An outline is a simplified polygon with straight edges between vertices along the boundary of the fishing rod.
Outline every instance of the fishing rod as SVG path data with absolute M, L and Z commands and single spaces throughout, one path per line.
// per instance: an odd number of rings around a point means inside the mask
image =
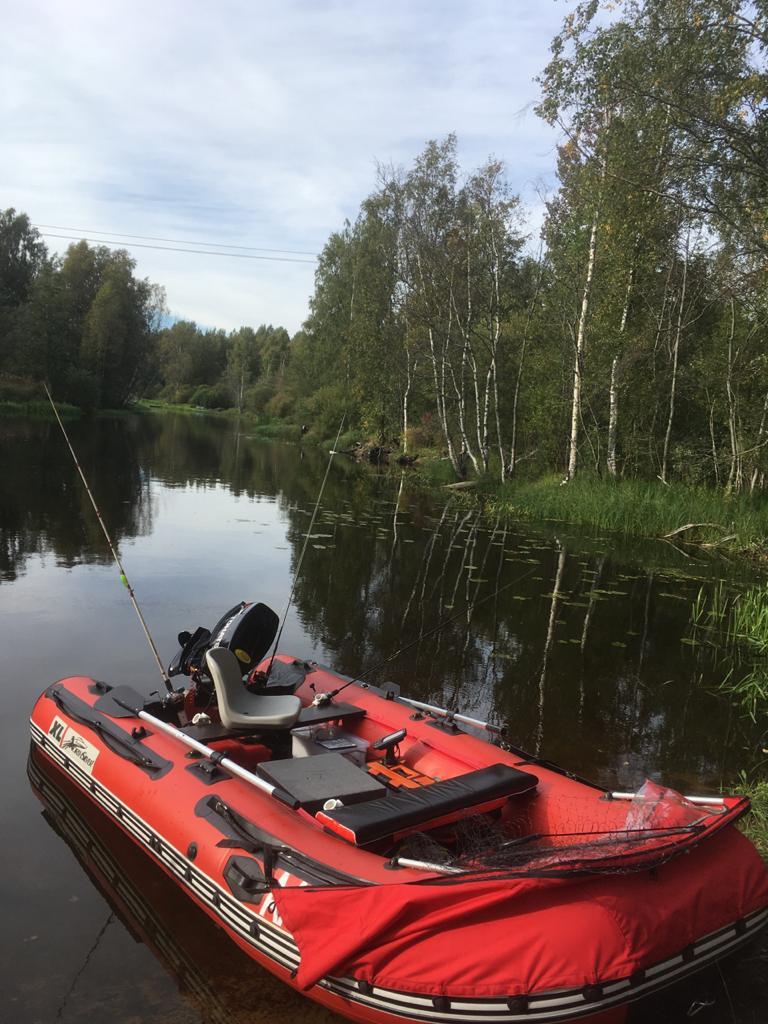
M 338 442 L 342 431 L 346 416 L 345 411 L 341 419 L 333 446 L 329 454 L 329 458 L 310 522 L 305 537 L 303 546 L 296 567 L 288 599 L 280 626 L 276 637 L 268 666 L 264 678 L 264 683 L 269 679 L 283 630 L 292 602 L 300 571 L 312 532 L 329 474 L 332 461 L 337 449 Z
M 100 510 L 92 493 L 85 475 L 46 383 L 41 382 L 64 438 L 105 537 L 113 558 L 120 572 L 120 581 L 127 590 L 132 604 L 158 667 L 162 679 L 169 694 L 175 692 L 164 666 L 157 648 L 141 610 L 133 588 L 130 583 L 121 560 L 111 538 Z
M 477 601 L 472 602 L 468 601 L 460 610 L 427 631 L 422 633 L 412 641 L 402 647 L 367 672 L 350 680 L 334 690 L 326 694 L 318 694 L 315 699 L 319 703 L 327 703 L 348 687 L 355 683 L 361 682 L 364 675 L 374 675 L 398 657 L 418 644 L 423 640 L 437 633 L 449 624 L 464 615 L 470 607 L 474 610 L 477 606 L 497 597 L 504 591 L 517 584 L 535 571 L 535 566 L 525 573 Z M 418 702 L 408 701 L 415 704 Z

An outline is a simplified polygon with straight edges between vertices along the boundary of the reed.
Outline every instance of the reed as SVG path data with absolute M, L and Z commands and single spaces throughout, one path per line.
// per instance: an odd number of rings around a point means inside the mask
M 750 779 L 745 773 L 741 773 L 735 789 L 736 794 L 747 796 L 751 802 L 751 813 L 741 822 L 741 829 L 744 833 L 753 843 L 762 857 L 768 861 L 768 780 Z
M 482 492 L 485 503 L 491 512 L 517 518 L 561 521 L 629 535 L 661 537 L 688 523 L 707 524 L 676 539 L 683 541 L 694 540 L 698 543 L 717 546 L 729 535 L 729 546 L 764 548 L 768 535 L 768 500 L 750 495 L 725 496 L 721 491 L 677 485 L 664 486 L 659 482 L 628 480 L 613 482 L 585 474 L 564 486 L 556 476 L 532 481 L 513 482 L 502 486 L 486 486 Z
M 768 584 L 763 584 L 734 595 L 720 582 L 714 587 L 700 589 L 692 605 L 691 614 L 691 640 L 702 642 L 723 650 L 730 666 L 720 688 L 738 701 L 746 713 L 754 720 L 768 708 L 768 628 Z
M 716 631 L 721 632 L 730 610 L 732 598 L 720 580 L 713 588 L 702 586 L 699 590 L 692 606 L 691 615 L 691 624 L 694 632 L 703 631 L 708 634 Z
M 45 400 L 32 399 L 28 401 L 0 400 L 0 417 L 20 417 L 36 419 L 46 419 L 50 420 L 54 418 L 49 405 Z M 82 409 L 66 403 L 60 403 L 59 409 L 62 419 L 76 419 L 82 415 Z
M 748 648 L 758 656 L 768 656 L 768 583 L 750 589 L 733 600 L 730 611 L 729 628 L 730 637 L 735 644 Z

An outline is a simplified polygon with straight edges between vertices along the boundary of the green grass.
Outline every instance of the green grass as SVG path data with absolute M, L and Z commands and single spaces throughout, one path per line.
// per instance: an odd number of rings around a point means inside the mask
M 741 704 L 744 709 L 755 722 L 759 714 L 763 714 L 768 705 L 768 609 L 768 584 L 763 584 L 745 591 L 734 598 L 729 605 L 727 627 L 728 641 L 741 657 L 746 657 L 748 666 L 744 675 L 737 667 L 723 685 Z
M 754 845 L 764 860 L 768 860 L 768 780 L 750 780 L 743 772 L 734 791 L 740 795 L 745 795 L 750 799 L 752 807 L 751 814 L 741 821 L 741 829 Z
M 247 428 L 248 436 L 258 439 L 297 442 L 300 438 L 300 430 L 299 426 L 281 421 L 271 421 L 266 423 L 261 423 L 249 424 Z
M 741 592 L 734 592 L 720 582 L 711 589 L 702 587 L 693 603 L 691 613 L 691 641 L 705 643 L 724 652 L 730 665 L 729 671 L 720 688 L 738 701 L 744 711 L 754 720 L 768 708 L 768 599 L 768 584 L 762 584 Z
M 552 520 L 593 527 L 598 530 L 648 537 L 661 537 L 688 523 L 717 524 L 692 530 L 678 536 L 675 541 L 691 541 L 717 547 L 727 535 L 736 535 L 726 543 L 730 549 L 765 549 L 768 533 L 768 500 L 745 495 L 724 496 L 722 492 L 704 488 L 692 488 L 675 484 L 666 486 L 657 481 L 608 481 L 588 476 L 579 477 L 563 486 L 559 478 L 551 476 L 535 481 L 514 482 L 502 486 L 486 484 L 481 493 L 489 512 L 523 519 Z
M 187 413 L 214 412 L 213 410 L 202 410 L 189 404 L 176 404 L 170 403 L 157 399 L 141 399 L 136 402 L 132 408 L 136 411 L 151 411 Z M 230 411 L 234 414 L 234 409 Z
M 47 400 L 34 399 L 26 401 L 18 401 L 4 400 L 0 401 L 0 417 L 28 417 L 38 419 L 55 419 L 52 409 Z M 62 419 L 74 419 L 82 415 L 82 410 L 75 406 L 65 403 L 57 403 L 57 409 Z
M 748 648 L 752 653 L 763 657 L 768 655 L 768 584 L 762 584 L 742 593 L 733 601 L 730 612 L 729 632 L 734 642 Z
M 422 487 L 443 487 L 448 484 L 455 483 L 457 479 L 451 463 L 449 459 L 441 456 L 437 449 L 420 448 L 416 451 L 408 452 L 412 455 L 417 455 L 417 459 L 408 473 L 409 482 Z M 395 460 L 400 453 L 399 451 L 393 454 L 392 462 L 395 468 L 399 469 Z

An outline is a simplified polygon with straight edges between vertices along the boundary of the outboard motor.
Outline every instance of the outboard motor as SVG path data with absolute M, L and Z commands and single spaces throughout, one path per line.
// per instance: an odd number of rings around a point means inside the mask
M 265 657 L 273 642 L 279 626 L 279 618 L 274 611 L 262 603 L 248 604 L 244 603 L 232 610 L 217 624 L 212 633 L 211 647 L 224 647 L 232 651 L 240 663 L 242 674 L 249 673 Z
M 180 648 L 169 666 L 169 676 L 183 674 L 197 678 L 205 669 L 205 652 L 212 647 L 225 647 L 235 654 L 243 675 L 250 672 L 266 655 L 274 640 L 279 624 L 279 619 L 275 612 L 264 604 L 241 602 L 226 613 L 211 630 L 199 626 L 193 633 L 185 631 L 178 635 Z

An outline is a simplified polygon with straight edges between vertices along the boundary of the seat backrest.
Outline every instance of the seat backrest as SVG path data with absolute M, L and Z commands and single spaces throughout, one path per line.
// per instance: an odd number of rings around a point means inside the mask
M 216 691 L 220 718 L 225 727 L 233 730 L 278 729 L 290 728 L 295 722 L 301 710 L 301 702 L 298 697 L 288 695 L 262 696 L 249 692 L 243 682 L 240 663 L 237 658 L 229 649 L 222 647 L 212 647 L 206 653 L 206 664 Z
M 227 728 L 237 728 L 237 714 L 242 711 L 242 695 L 249 695 L 244 685 L 237 657 L 225 647 L 212 647 L 206 653 L 206 663 L 215 687 L 221 720 Z

